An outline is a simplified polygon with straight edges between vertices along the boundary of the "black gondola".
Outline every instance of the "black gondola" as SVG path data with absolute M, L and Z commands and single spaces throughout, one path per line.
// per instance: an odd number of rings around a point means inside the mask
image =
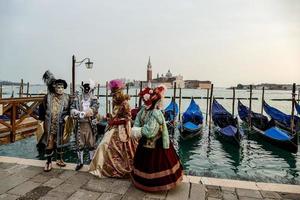
M 243 135 L 243 131 L 241 131 L 239 126 L 238 119 L 236 118 L 230 113 L 220 104 L 214 99 L 213 101 L 212 108 L 212 119 L 216 128 L 216 131 L 218 135 L 226 140 L 238 145 L 240 145 L 240 141 Z
M 239 101 L 238 104 L 238 110 L 239 116 L 243 122 L 250 124 L 249 123 L 249 116 L 251 113 L 251 123 L 256 133 L 264 139 L 274 145 L 284 149 L 293 153 L 297 153 L 298 149 L 298 145 L 297 144 L 298 142 L 296 137 L 292 136 L 286 131 L 276 127 L 274 120 L 270 120 L 265 116 L 261 114 L 253 112 L 249 113 L 249 108 L 244 105 Z

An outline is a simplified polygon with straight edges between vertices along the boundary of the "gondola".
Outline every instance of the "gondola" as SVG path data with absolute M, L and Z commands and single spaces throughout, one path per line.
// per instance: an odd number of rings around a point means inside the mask
M 172 99 L 170 103 L 164 110 L 164 114 L 168 129 L 170 130 L 175 128 L 175 120 L 178 114 L 179 110 L 178 104 L 173 100 Z
M 200 108 L 193 98 L 192 98 L 190 103 L 186 111 L 183 113 L 182 120 L 178 128 L 179 128 L 180 134 L 183 139 L 186 139 L 194 137 L 201 134 L 202 133 L 203 123 L 203 116 Z
M 293 153 L 297 153 L 298 149 L 297 141 L 296 137 L 292 136 L 286 131 L 278 127 L 276 127 L 274 119 L 268 120 L 269 119 L 265 116 L 261 114 L 257 113 L 251 111 L 251 124 L 256 133 L 260 136 L 265 140 L 276 146 L 284 149 L 288 151 Z M 239 101 L 238 104 L 238 110 L 239 116 L 241 120 L 249 124 L 249 117 L 250 113 L 249 108 L 244 105 Z
M 263 104 L 264 111 L 272 118 L 278 127 L 287 131 L 291 134 L 291 115 L 288 115 L 279 110 L 278 109 L 271 106 L 264 101 Z M 296 116 L 294 116 L 294 122 L 296 129 L 296 131 L 300 132 L 300 118 Z
M 220 104 L 214 99 L 213 101 L 212 108 L 212 119 L 216 128 L 216 133 L 222 138 L 227 141 L 231 142 L 235 144 L 240 145 L 240 141 L 243 135 L 243 131 L 240 130 L 239 126 L 238 119 L 236 118 L 230 113 Z

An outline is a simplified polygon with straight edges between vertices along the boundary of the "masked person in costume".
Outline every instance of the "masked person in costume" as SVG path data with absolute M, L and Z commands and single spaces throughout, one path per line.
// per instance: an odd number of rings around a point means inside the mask
M 70 98 L 68 94 L 64 93 L 64 91 L 67 87 L 66 81 L 61 79 L 55 79 L 53 75 L 50 71 L 46 71 L 42 78 L 47 85 L 48 91 L 47 95 L 45 95 L 43 103 L 41 104 L 39 116 L 40 120 L 44 121 L 44 132 L 40 141 L 42 143 L 45 145 L 45 156 L 47 159 L 45 166 L 44 171 L 49 172 L 52 168 L 52 159 L 55 152 L 59 155 L 56 160 L 57 165 L 64 167 L 65 165 L 63 158 L 63 147 L 68 146 L 69 136 L 69 131 L 65 131 L 66 122 L 68 122 L 69 113 L 70 109 Z
M 183 175 L 183 169 L 178 156 L 169 138 L 169 135 L 164 116 L 161 110 L 163 98 L 166 91 L 165 85 L 156 87 L 158 88 L 152 89 L 148 87 L 143 89 L 139 94 L 143 101 L 144 105 L 139 112 L 135 120 L 134 126 L 132 129 L 132 133 L 136 138 L 140 138 L 138 147 L 137 148 L 134 160 L 134 167 L 132 173 L 132 180 L 134 185 L 141 190 L 152 192 L 159 191 L 168 190 L 176 186 L 180 182 L 182 181 Z
M 93 123 L 98 112 L 99 104 L 97 98 L 93 93 L 95 87 L 95 83 L 90 80 L 90 82 L 81 85 L 82 92 L 81 95 L 76 96 L 74 100 L 72 101 L 71 106 L 71 116 L 76 120 L 75 131 L 75 136 L 77 148 L 78 162 L 77 166 L 76 166 L 75 170 L 80 170 L 83 166 L 83 151 L 86 147 L 89 151 L 89 158 L 91 162 L 95 151 L 97 128 L 95 124 Z
M 129 177 L 132 170 L 133 162 L 135 151 L 137 145 L 137 141 L 131 137 L 131 112 L 128 100 L 129 100 L 129 96 L 123 93 L 124 83 L 120 80 L 113 80 L 109 82 L 109 88 L 110 88 L 113 100 L 113 110 L 112 115 L 107 118 L 108 122 L 108 128 L 102 140 L 97 149 L 94 157 L 90 165 L 89 171 L 93 174 L 100 177 L 104 176 L 109 177 L 125 178 Z

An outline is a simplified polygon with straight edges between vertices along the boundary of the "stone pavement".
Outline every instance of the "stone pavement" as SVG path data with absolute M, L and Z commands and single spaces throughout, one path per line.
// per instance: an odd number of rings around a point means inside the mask
M 73 170 L 61 169 L 55 169 L 47 173 L 43 172 L 43 167 L 12 163 L 0 162 L 0 200 L 11 200 L 18 199 L 22 200 L 33 199 L 48 200 L 61 199 L 76 200 L 80 199 L 91 200 L 124 200 L 129 199 L 133 200 L 144 199 L 154 200 L 163 199 L 185 200 L 189 199 L 194 200 L 219 200 L 217 199 L 233 200 L 237 199 L 242 200 L 273 199 L 300 199 L 300 192 L 296 193 L 277 192 L 264 190 L 257 190 L 238 188 L 238 185 L 229 187 L 210 185 L 205 185 L 198 182 L 192 182 L 186 177 L 183 183 L 174 189 L 169 191 L 154 193 L 147 193 L 137 189 L 131 184 L 130 180 L 105 178 L 100 179 L 86 172 L 77 172 Z

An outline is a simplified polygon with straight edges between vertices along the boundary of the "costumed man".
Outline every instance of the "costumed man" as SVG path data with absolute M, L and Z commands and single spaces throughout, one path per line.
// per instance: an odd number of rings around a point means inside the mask
M 78 163 L 75 170 L 80 170 L 83 166 L 83 153 L 85 146 L 89 151 L 89 158 L 91 162 L 94 154 L 96 142 L 96 138 L 97 128 L 95 124 L 95 118 L 98 113 L 99 104 L 97 98 L 93 93 L 95 87 L 95 83 L 90 80 L 90 83 L 86 83 L 81 85 L 82 93 L 76 97 L 73 101 L 71 105 L 71 116 L 76 120 L 75 131 L 75 135 L 77 147 Z
M 140 138 L 138 146 L 135 154 L 132 175 L 133 184 L 140 189 L 151 192 L 168 190 L 176 186 L 183 178 L 183 169 L 178 156 L 169 138 L 169 135 L 164 116 L 161 111 L 163 98 L 166 91 L 165 86 L 159 86 L 154 89 L 148 87 L 142 90 L 139 95 L 140 95 L 144 103 L 144 105 L 139 112 L 135 120 L 134 126 L 132 129 L 132 135 L 136 138 Z
M 48 88 L 48 92 L 46 96 L 45 94 L 44 100 L 39 109 L 40 113 L 39 114 L 40 120 L 44 121 L 44 132 L 40 141 L 45 147 L 45 156 L 47 159 L 45 166 L 44 171 L 47 172 L 51 171 L 52 167 L 52 158 L 56 149 L 56 153 L 60 155 L 56 160 L 56 164 L 61 167 L 65 167 L 66 165 L 63 160 L 63 150 L 62 148 L 68 145 L 70 133 L 72 131 L 66 131 L 65 128 L 67 126 L 66 122 L 69 122 L 70 104 L 70 96 L 63 91 L 68 87 L 66 81 L 62 79 L 55 79 L 53 75 L 50 71 L 46 71 L 43 76 L 43 79 L 46 84 Z M 68 127 L 72 127 L 69 124 Z

